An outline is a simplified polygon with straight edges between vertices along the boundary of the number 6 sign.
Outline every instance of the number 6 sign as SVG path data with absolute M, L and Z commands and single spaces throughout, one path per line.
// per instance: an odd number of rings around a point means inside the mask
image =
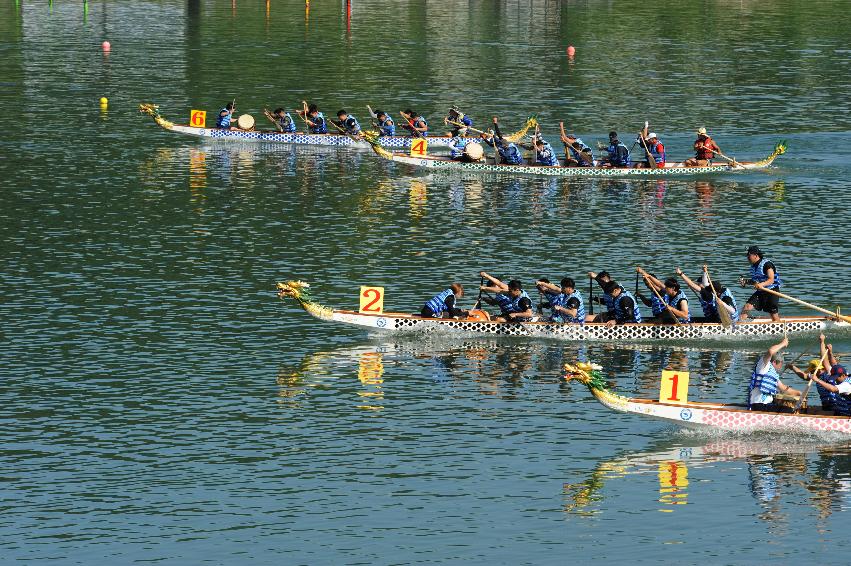
M 206 118 L 206 111 L 200 110 L 190 110 L 190 126 L 198 128 L 205 128 Z
M 664 370 L 662 373 L 662 378 L 660 390 L 659 402 L 664 403 L 673 403 L 682 404 L 687 403 L 688 388 L 689 380 L 689 372 Z
M 384 287 L 377 287 L 361 286 L 360 291 L 360 302 L 359 313 L 368 314 L 383 314 Z

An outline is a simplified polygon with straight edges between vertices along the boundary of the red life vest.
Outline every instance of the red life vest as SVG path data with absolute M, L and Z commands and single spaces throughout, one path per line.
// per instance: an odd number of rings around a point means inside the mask
M 705 136 L 704 141 L 699 138 L 694 142 L 694 147 L 696 154 L 696 159 L 703 160 L 709 160 L 713 159 L 715 155 L 713 150 L 717 150 L 717 147 L 709 136 Z

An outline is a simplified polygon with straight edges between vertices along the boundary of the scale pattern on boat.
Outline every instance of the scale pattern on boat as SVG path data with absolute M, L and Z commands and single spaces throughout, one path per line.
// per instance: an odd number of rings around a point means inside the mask
M 258 141 L 276 143 L 285 143 L 299 145 L 312 145 L 341 147 L 356 146 L 369 147 L 366 142 L 356 141 L 346 135 L 326 134 L 286 133 L 266 131 L 229 130 L 209 128 L 197 128 L 175 125 L 172 130 L 180 133 L 220 140 Z M 382 136 L 377 139 L 382 146 L 393 148 L 405 148 L 410 147 L 412 138 L 400 136 Z M 427 137 L 428 145 L 433 146 L 447 146 L 451 138 L 443 136 Z

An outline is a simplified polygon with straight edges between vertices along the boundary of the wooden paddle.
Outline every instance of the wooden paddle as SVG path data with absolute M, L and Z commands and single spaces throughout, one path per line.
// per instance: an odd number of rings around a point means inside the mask
M 593 290 L 593 278 L 589 276 L 589 300 L 590 314 L 594 315 L 594 304 L 593 299 L 594 301 Z
M 275 124 L 279 132 L 283 132 L 283 129 L 278 120 L 274 118 L 272 114 L 265 108 L 264 107 L 263 111 L 265 115 L 269 120 Z
M 717 154 L 721 157 L 729 162 L 734 166 L 739 166 L 739 163 L 735 159 L 727 157 L 714 142 L 714 140 L 712 140 L 713 145 L 715 149 L 708 150 Z M 705 143 L 704 146 L 705 149 Z
M 567 141 L 567 137 L 564 129 L 563 122 L 560 122 L 561 140 L 564 145 L 574 150 L 587 165 L 593 166 L 593 162 L 589 162 L 584 153 L 578 148 L 574 145 Z M 566 151 L 565 155 L 566 161 L 571 159 Z
M 644 139 L 640 132 L 639 138 L 644 149 L 651 169 L 657 169 L 658 165 L 655 159 L 649 150 Z
M 763 287 L 761 284 L 756 284 L 756 287 L 761 290 L 777 296 L 805 306 L 817 311 L 839 319 L 845 322 L 851 323 L 851 317 L 849 317 L 839 314 L 839 312 L 832 312 L 826 309 L 824 309 L 815 305 L 774 290 Z
M 802 406 L 804 401 L 807 397 L 811 388 L 813 382 L 813 378 L 810 378 L 804 391 L 800 396 L 796 404 L 793 414 L 798 414 Z M 822 367 L 827 356 L 830 351 L 826 349 L 825 353 L 824 353 L 815 369 L 813 371 L 813 375 Z
M 807 354 L 809 353 L 809 349 L 805 349 L 805 350 L 801 352 L 798 356 L 783 368 L 779 374 L 780 377 L 784 376 L 783 375 L 786 371 L 788 369 L 797 362 L 803 357 Z
M 682 325 L 677 316 L 673 311 L 670 305 L 663 299 L 650 281 L 647 281 L 650 277 L 645 274 L 641 273 L 642 276 L 648 283 L 648 286 L 654 294 L 662 303 L 673 317 L 676 326 Z M 636 308 L 638 307 L 636 304 Z
M 301 113 L 296 112 L 303 120 L 308 127 L 308 132 L 311 126 L 311 125 L 307 118 L 308 108 L 306 101 L 302 100 L 303 106 L 303 112 Z
M 346 136 L 353 140 L 357 142 L 361 141 L 362 138 L 352 134 L 342 127 L 336 122 L 333 120 L 328 120 L 329 124 L 330 123 L 342 133 Z
M 706 277 L 716 303 L 716 307 L 722 327 L 726 329 L 732 327 L 733 322 L 730 313 L 724 304 L 720 304 L 723 302 L 719 297 L 713 285 L 708 273 L 708 268 L 705 268 Z
M 409 116 L 402 111 L 400 113 L 407 121 L 411 128 L 412 134 L 415 134 L 419 138 L 424 138 L 423 133 L 416 129 L 413 122 Z
M 488 133 L 483 131 L 472 127 L 473 126 L 467 126 L 462 123 L 454 122 L 456 121 L 447 120 L 447 124 L 452 124 L 452 125 L 467 129 L 468 130 L 477 133 L 481 134 Z

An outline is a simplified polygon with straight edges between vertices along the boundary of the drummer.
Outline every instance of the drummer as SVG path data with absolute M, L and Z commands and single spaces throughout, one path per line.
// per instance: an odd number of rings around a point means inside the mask
M 219 129 L 230 129 L 233 118 L 233 114 L 235 110 L 233 102 L 229 102 L 219 113 L 217 120 L 216 127 Z
M 748 409 L 755 411 L 778 412 L 792 412 L 789 408 L 780 406 L 775 403 L 775 395 L 781 393 L 785 395 L 800 396 L 801 392 L 781 383 L 779 371 L 783 365 L 783 357 L 780 351 L 788 346 L 788 338 L 784 337 L 780 342 L 770 347 L 756 362 L 751 377 L 749 386 Z M 816 383 L 820 382 L 816 377 Z

